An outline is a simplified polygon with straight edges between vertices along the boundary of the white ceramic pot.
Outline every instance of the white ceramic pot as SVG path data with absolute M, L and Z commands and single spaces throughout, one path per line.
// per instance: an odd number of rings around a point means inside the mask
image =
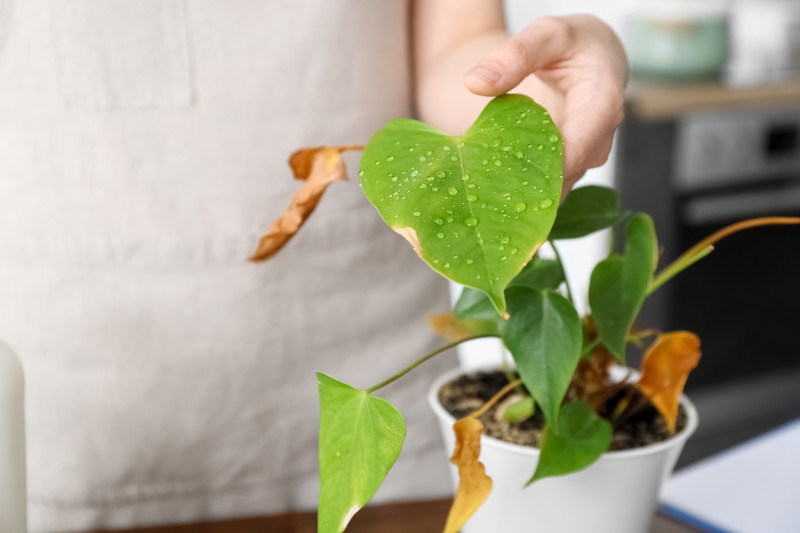
M 697 411 L 687 398 L 682 397 L 681 402 L 688 415 L 686 427 L 670 439 L 644 448 L 606 453 L 587 469 L 569 475 L 543 479 L 522 490 L 536 468 L 539 449 L 508 443 L 482 435 L 480 459 L 493 481 L 492 492 L 485 503 L 462 529 L 462 533 L 526 532 L 549 533 L 645 533 L 649 531 L 662 487 L 670 475 L 686 441 L 696 429 L 698 421 Z M 429 403 L 438 417 L 448 457 L 452 454 L 455 442 L 452 426 L 455 420 L 438 402 L 438 392 L 441 386 L 464 371 L 456 369 L 442 375 L 433 383 L 428 396 Z M 457 468 L 451 465 L 451 475 L 455 488 L 458 483 Z

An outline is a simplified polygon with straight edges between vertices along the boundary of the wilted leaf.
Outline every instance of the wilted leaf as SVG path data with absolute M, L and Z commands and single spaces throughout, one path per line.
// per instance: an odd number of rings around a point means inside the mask
M 556 292 L 549 290 L 536 290 L 523 287 L 516 287 L 508 290 L 510 317 L 502 333 L 503 342 L 511 353 L 524 384 L 541 408 L 547 422 L 552 425 L 557 425 L 560 407 L 580 358 L 582 342 L 582 330 L 580 318 L 571 303 Z
M 291 201 L 289 206 L 280 218 L 273 223 L 268 232 L 260 241 L 256 251 L 250 260 L 256 262 L 265 261 L 274 255 L 292 238 L 315 209 L 327 187 L 335 180 L 347 181 L 346 167 L 341 156 L 342 151 L 360 149 L 360 146 L 326 147 L 300 149 L 290 157 L 290 166 L 296 179 L 306 180 Z
M 560 416 L 558 434 L 551 430 L 552 426 L 548 424 L 543 432 L 540 447 L 541 451 L 536 470 L 528 485 L 545 477 L 565 475 L 581 470 L 591 465 L 609 448 L 613 433 L 610 423 L 596 414 L 591 407 L 582 402 L 573 402 L 563 406 Z
M 453 281 L 485 292 L 502 316 L 506 310 L 504 289 L 546 239 L 555 217 L 562 185 L 562 142 L 559 134 L 545 110 L 524 95 L 503 95 L 492 100 L 469 130 L 461 136 L 452 136 L 423 123 L 407 119 L 391 121 L 370 140 L 362 157 L 359 173 L 364 192 L 390 227 L 407 238 L 431 268 Z
M 488 497 L 492 488 L 492 480 L 486 475 L 484 465 L 479 460 L 481 444 L 480 439 L 483 429 L 483 424 L 473 416 L 469 416 L 456 421 L 453 427 L 456 438 L 455 448 L 450 461 L 459 468 L 459 484 L 455 498 L 448 515 L 444 533 L 457 533 Z
M 602 229 L 612 226 L 621 220 L 624 214 L 619 211 L 618 195 L 613 189 L 599 186 L 584 186 L 571 191 L 559 208 L 549 239 L 570 239 L 582 237 Z
M 626 228 L 625 254 L 621 255 L 615 254 L 598 263 L 592 272 L 589 290 L 589 301 L 593 317 L 601 342 L 619 359 L 624 361 L 626 337 L 636 318 L 649 289 L 657 263 L 657 246 L 654 226 L 651 218 L 647 214 L 638 213 L 631 218 Z
M 461 319 L 455 316 L 454 313 L 444 313 L 430 316 L 428 319 L 430 325 L 435 332 L 450 342 L 456 342 L 479 335 L 492 335 L 499 336 L 500 332 L 498 321 L 503 320 L 498 317 L 497 321 L 493 320 L 473 319 Z
M 659 335 L 643 357 L 641 365 L 641 375 L 638 386 L 642 393 L 649 397 L 653 404 L 665 418 L 670 431 L 674 431 L 679 407 L 679 400 L 689 374 L 697 365 L 701 356 L 700 345 L 700 339 L 693 333 L 686 331 L 678 331 Z
M 320 492 L 318 522 L 318 533 L 342 533 L 355 513 L 373 496 L 400 453 L 405 436 L 405 424 L 401 415 L 394 407 L 383 399 L 370 396 L 366 391 L 353 388 L 318 372 L 321 414 L 319 444 L 320 478 Z

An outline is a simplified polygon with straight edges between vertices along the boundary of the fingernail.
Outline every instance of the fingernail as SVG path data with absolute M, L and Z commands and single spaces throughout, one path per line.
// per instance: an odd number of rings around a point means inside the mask
M 471 69 L 468 73 L 468 75 L 476 76 L 489 83 L 497 82 L 501 77 L 501 73 L 497 66 L 488 62 L 481 62 Z

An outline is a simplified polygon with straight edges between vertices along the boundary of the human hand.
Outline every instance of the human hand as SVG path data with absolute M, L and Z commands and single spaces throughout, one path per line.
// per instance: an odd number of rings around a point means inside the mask
M 610 152 L 614 132 L 624 116 L 624 91 L 628 76 L 628 64 L 624 50 L 618 38 L 610 28 L 596 17 L 588 15 L 573 15 L 562 17 L 545 17 L 537 19 L 521 32 L 507 39 L 488 53 L 464 76 L 464 83 L 468 90 L 478 95 L 495 96 L 513 90 L 528 94 L 548 110 L 562 133 L 564 144 L 564 186 L 562 198 L 588 169 L 604 164 Z

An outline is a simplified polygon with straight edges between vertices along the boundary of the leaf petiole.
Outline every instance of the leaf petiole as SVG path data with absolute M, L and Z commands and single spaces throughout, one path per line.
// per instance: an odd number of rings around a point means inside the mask
M 770 225 L 789 225 L 800 224 L 800 217 L 763 217 L 746 220 L 732 224 L 721 229 L 697 243 L 676 259 L 654 278 L 647 295 L 651 294 L 667 281 L 686 268 L 707 255 L 713 250 L 713 245 L 727 236 L 745 229 Z
M 553 240 L 550 240 L 549 242 L 554 253 L 557 262 L 561 270 L 563 276 L 568 298 L 570 302 L 574 305 L 574 301 L 568 278 L 565 270 L 561 256 L 557 249 Z
M 481 338 L 490 337 L 496 337 L 499 335 L 491 334 L 480 334 L 456 341 L 439 348 L 424 356 L 396 374 L 366 390 L 367 393 L 370 394 L 386 386 L 407 374 L 412 370 L 439 354 L 468 341 Z

